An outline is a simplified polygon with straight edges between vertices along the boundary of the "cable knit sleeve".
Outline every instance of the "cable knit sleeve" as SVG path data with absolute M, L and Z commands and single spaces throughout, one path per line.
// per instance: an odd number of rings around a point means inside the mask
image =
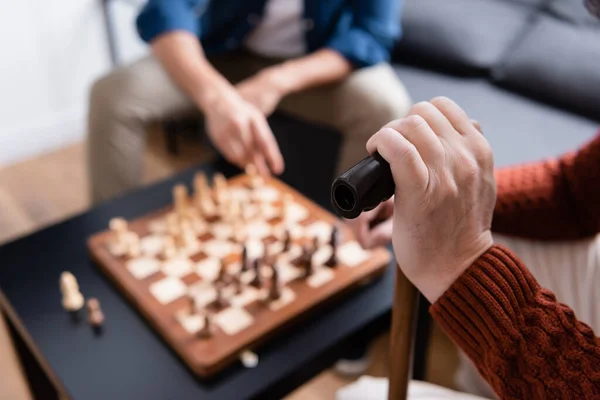
M 578 320 L 570 308 L 558 302 L 553 294 L 540 286 L 520 260 L 505 248 L 496 245 L 478 259 L 440 298 L 431 308 L 432 316 L 448 334 L 466 353 L 473 361 L 482 375 L 502 399 L 585 399 L 600 398 L 600 339 L 596 337 L 590 327 Z
M 557 159 L 496 170 L 498 193 L 492 228 L 496 232 L 511 235 L 544 240 L 567 240 L 593 236 L 600 231 L 600 134 L 578 151 L 566 154 Z

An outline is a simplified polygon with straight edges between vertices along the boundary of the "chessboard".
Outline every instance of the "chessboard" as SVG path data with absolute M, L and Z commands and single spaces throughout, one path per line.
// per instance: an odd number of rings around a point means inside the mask
M 215 175 L 211 186 L 203 172 L 194 177 L 192 194 L 183 183 L 173 187 L 173 205 L 131 221 L 116 217 L 110 220 L 108 229 L 89 238 L 88 247 L 95 262 L 197 376 L 206 377 L 213 375 L 271 338 L 295 320 L 308 315 L 318 306 L 384 272 L 391 259 L 391 253 L 385 247 L 366 251 L 354 239 L 352 233 L 334 216 L 275 178 L 263 179 L 250 168 L 246 173 L 228 180 L 221 175 Z

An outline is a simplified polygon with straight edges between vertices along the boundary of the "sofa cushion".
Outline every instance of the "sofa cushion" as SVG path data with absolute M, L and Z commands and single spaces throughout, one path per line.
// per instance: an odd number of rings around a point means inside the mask
M 589 25 L 575 25 L 548 15 L 542 15 L 524 37 L 505 59 L 493 72 L 493 77 L 497 82 L 508 85 L 513 88 L 539 96 L 543 99 L 587 115 L 600 115 L 600 28 Z
M 406 0 L 402 17 L 404 33 L 398 47 L 397 59 L 402 62 L 421 61 L 434 65 L 439 65 L 443 68 L 457 68 L 463 70 L 487 70 L 496 64 L 514 41 L 522 32 L 540 3 L 536 0 Z

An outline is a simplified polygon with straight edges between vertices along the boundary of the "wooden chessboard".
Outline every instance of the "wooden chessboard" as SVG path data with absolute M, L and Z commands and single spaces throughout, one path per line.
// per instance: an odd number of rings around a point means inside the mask
M 391 260 L 391 254 L 384 248 L 365 251 L 357 243 L 348 229 L 339 223 L 337 218 L 285 184 L 275 179 L 268 179 L 257 189 L 249 175 L 241 175 L 227 181 L 227 190 L 249 206 L 260 206 L 266 211 L 254 220 L 246 221 L 244 241 L 250 258 L 263 256 L 265 252 L 276 255 L 280 281 L 283 286 L 280 299 L 274 301 L 266 300 L 266 288 L 258 289 L 245 284 L 242 293 L 236 294 L 227 288 L 222 289 L 232 306 L 220 309 L 210 306 L 216 295 L 215 281 L 220 265 L 225 266 L 229 274 L 240 274 L 240 279 L 254 271 L 240 272 L 242 246 L 237 240 L 240 224 L 228 228 L 224 218 L 214 218 L 197 223 L 195 234 L 197 242 L 183 246 L 176 257 L 168 259 L 160 252 L 161 243 L 168 234 L 165 227 L 166 216 L 175 213 L 173 206 L 129 222 L 128 229 L 138 235 L 141 254 L 134 258 L 117 252 L 110 246 L 115 240 L 115 233 L 109 230 L 93 235 L 88 241 L 88 247 L 94 260 L 164 339 L 199 377 L 211 376 L 237 360 L 244 351 L 255 349 L 295 319 L 304 316 L 317 306 L 383 272 Z M 311 256 L 315 271 L 307 278 L 302 276 L 302 270 L 295 266 L 293 259 L 302 253 L 301 245 L 315 240 L 316 235 L 320 248 Z M 204 325 L 204 317 L 192 311 L 190 295 L 212 315 L 214 334 L 208 338 L 198 338 L 197 331 Z M 332 252 L 329 240 L 333 226 L 338 226 L 341 239 L 336 252 L 339 264 L 333 267 L 324 266 Z M 284 224 L 291 237 L 290 251 L 282 252 L 281 240 Z M 260 270 L 266 283 L 273 267 L 262 265 Z M 285 208 L 281 201 L 281 194 L 288 194 Z M 193 194 L 189 198 L 190 204 L 195 204 Z

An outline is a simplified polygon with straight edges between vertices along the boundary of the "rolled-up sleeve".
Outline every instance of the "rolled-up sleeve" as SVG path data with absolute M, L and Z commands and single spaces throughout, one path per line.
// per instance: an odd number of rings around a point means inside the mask
M 188 31 L 198 36 L 199 30 L 199 22 L 196 14 L 195 9 L 201 5 L 203 1 L 179 0 L 149 0 L 142 9 L 136 20 L 137 29 L 141 38 L 146 42 L 150 42 L 156 37 L 163 33 L 170 31 L 181 30 Z
M 374 65 L 380 62 L 389 61 L 394 44 L 401 37 L 401 25 L 400 21 L 402 4 L 402 0 L 350 0 L 352 12 L 352 22 L 340 20 L 338 27 L 326 46 L 337 51 L 350 61 L 355 68 L 359 68 Z

